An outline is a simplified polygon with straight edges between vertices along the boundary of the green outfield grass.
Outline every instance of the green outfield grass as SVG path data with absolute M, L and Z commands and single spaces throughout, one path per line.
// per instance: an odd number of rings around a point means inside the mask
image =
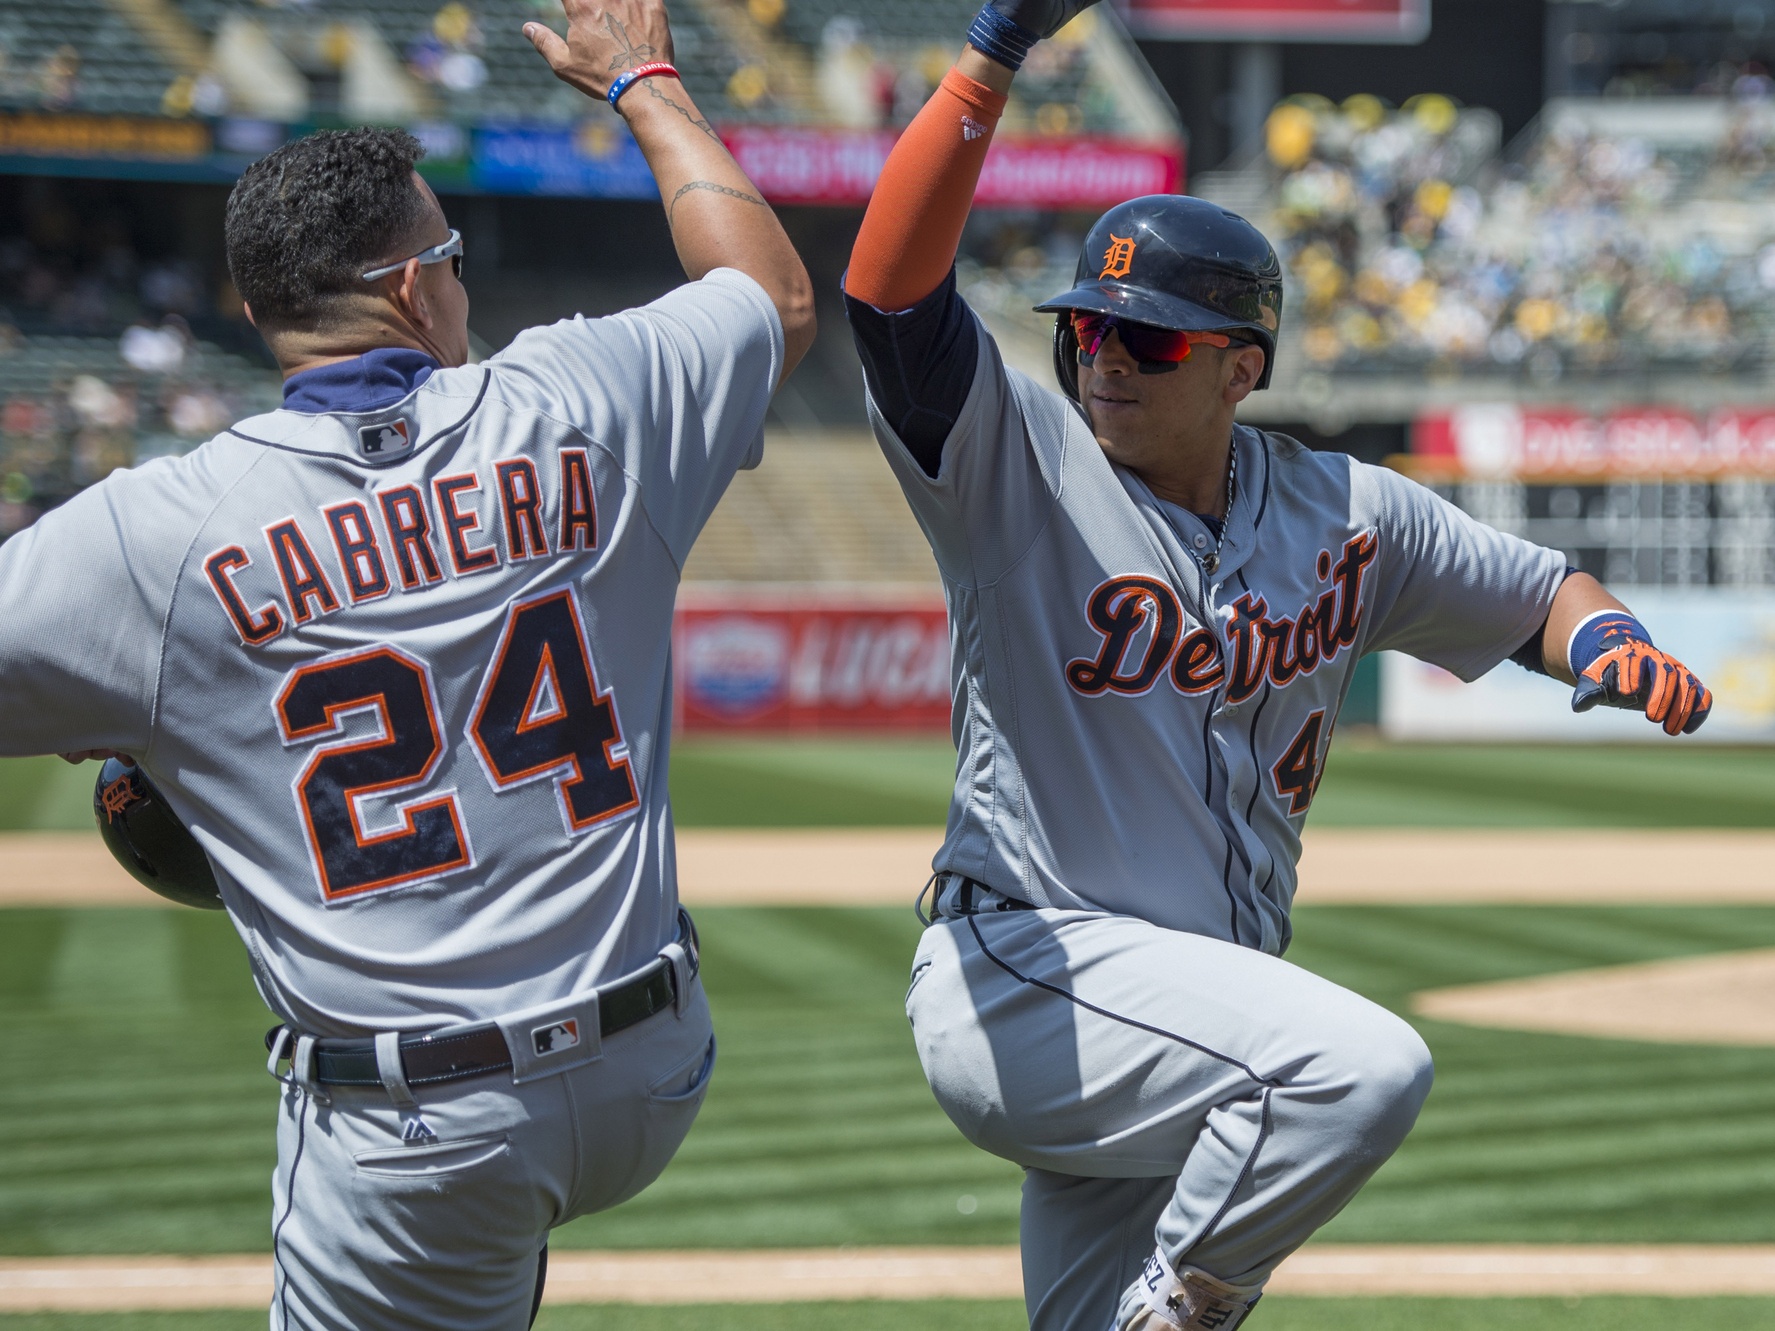
M 1458 1300 L 1454 1299 L 1310 1299 L 1270 1297 L 1248 1323 L 1256 1331 L 1536 1331 L 1736 1331 L 1775 1325 L 1775 1299 L 1727 1298 Z M 1017 1331 L 1027 1325 L 1021 1304 L 1008 1301 L 932 1301 L 913 1303 L 872 1302 L 702 1306 L 693 1308 L 614 1306 L 545 1308 L 536 1323 L 536 1331 L 663 1331 L 693 1323 L 735 1331 L 921 1331 Z M 0 1315 L 0 1331 L 263 1331 L 265 1314 L 259 1311 L 205 1313 Z
M 244 953 L 224 918 L 192 911 L 109 910 L 0 912 L 0 1177 L 0 1252 L 14 1254 L 263 1250 L 268 1242 L 274 1087 L 262 1073 L 264 1014 L 248 982 Z M 700 913 L 722 1056 L 705 1112 L 678 1159 L 656 1186 L 617 1212 L 576 1222 L 557 1234 L 562 1247 L 748 1246 L 889 1243 L 1007 1243 L 1015 1240 L 1018 1170 L 965 1144 L 929 1099 L 900 1007 L 917 925 L 908 910 L 721 908 Z M 1324 1236 L 1341 1241 L 1775 1241 L 1775 1050 L 1665 1046 L 1488 1031 L 1425 1024 L 1440 1079 L 1416 1134 Z M 1775 943 L 1775 908 L 1303 908 L 1291 958 L 1397 1008 L 1417 988 Z
M 1775 827 L 1775 751 L 1715 747 L 1675 742 L 1642 746 L 1390 745 L 1359 737 L 1339 736 L 1311 815 L 1312 826 L 1626 826 Z M 917 826 L 943 823 L 954 771 L 954 753 L 945 738 L 887 739 L 850 737 L 787 739 L 679 739 L 673 747 L 671 784 L 679 826 Z M 0 830 L 89 828 L 94 765 L 75 768 L 51 759 L 0 760 Z
M 92 795 L 99 768 L 95 762 L 74 766 L 54 757 L 20 759 L 0 759 L 0 830 L 91 830 L 94 825 Z
M 1766 749 L 1723 749 L 1676 743 L 1642 746 L 1390 745 L 1369 739 L 1341 737 L 1336 741 L 1310 819 L 1312 826 L 1638 826 L 1775 827 L 1775 754 Z M 795 826 L 941 824 L 954 775 L 954 752 L 943 738 L 931 740 L 681 740 L 673 749 L 672 792 L 679 825 Z

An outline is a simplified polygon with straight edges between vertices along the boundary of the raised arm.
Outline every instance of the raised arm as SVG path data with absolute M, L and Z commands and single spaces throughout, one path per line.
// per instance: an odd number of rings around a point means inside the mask
M 654 74 L 634 80 L 620 95 L 615 108 L 625 117 L 655 176 L 680 260 L 693 281 L 719 266 L 736 269 L 757 281 L 773 301 L 784 326 L 787 375 L 811 346 L 815 333 L 813 294 L 806 270 L 775 214 L 695 106 L 683 84 L 671 75 Z M 673 45 L 663 0 L 562 0 L 569 25 L 565 40 L 541 23 L 525 24 L 525 33 L 559 78 L 590 96 L 604 98 L 622 75 L 650 64 L 672 62 Z
M 975 18 L 962 54 L 890 153 L 865 215 L 844 282 L 847 310 L 872 400 L 921 468 L 933 478 L 940 472 L 944 443 L 965 402 L 973 382 L 977 344 L 973 320 L 948 283 L 974 192 L 1016 69 L 1034 41 L 1051 35 L 1094 0 L 991 0 Z
M 1015 72 L 969 44 L 890 153 L 864 216 L 845 279 L 845 293 L 883 312 L 906 311 L 939 288 L 952 268 L 978 179 Z

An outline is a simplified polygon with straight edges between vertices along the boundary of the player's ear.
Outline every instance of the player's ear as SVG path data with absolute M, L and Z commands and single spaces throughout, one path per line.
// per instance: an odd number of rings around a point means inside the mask
M 251 309 L 250 303 L 243 300 L 242 305 L 244 315 L 250 325 L 257 329 L 258 327 L 256 319 Z
M 409 259 L 401 274 L 399 283 L 395 290 L 395 300 L 404 315 L 418 327 L 429 331 L 433 326 L 434 320 L 422 281 L 423 267 L 416 259 Z
M 1262 376 L 1266 355 L 1261 347 L 1248 344 L 1229 348 L 1225 358 L 1224 396 L 1227 402 L 1234 405 L 1244 400 L 1256 387 Z

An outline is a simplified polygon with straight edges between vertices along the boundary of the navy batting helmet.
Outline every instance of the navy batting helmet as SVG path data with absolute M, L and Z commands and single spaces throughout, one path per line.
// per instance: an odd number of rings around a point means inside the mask
M 1077 400 L 1078 346 L 1066 313 L 1075 309 L 1110 314 L 1168 329 L 1225 333 L 1261 346 L 1266 361 L 1256 389 L 1266 388 L 1270 381 L 1283 302 L 1282 271 L 1276 252 L 1260 232 L 1245 219 L 1201 198 L 1177 195 L 1148 195 L 1120 204 L 1099 218 L 1084 242 L 1073 287 L 1034 308 L 1058 314 L 1055 342 L 1056 370 L 1063 388 Z
M 94 791 L 94 809 L 104 843 L 126 871 L 151 890 L 175 902 L 203 909 L 224 909 L 212 867 L 203 849 L 140 768 L 112 758 L 103 763 Z

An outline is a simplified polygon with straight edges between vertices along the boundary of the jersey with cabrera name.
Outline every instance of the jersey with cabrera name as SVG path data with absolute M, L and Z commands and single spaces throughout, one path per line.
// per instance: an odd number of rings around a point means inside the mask
M 781 324 L 762 288 L 738 272 L 719 270 L 639 310 L 528 330 L 487 363 L 437 372 L 397 404 L 371 412 L 307 415 L 283 410 L 246 420 L 189 454 L 111 475 L 0 548 L 0 752 L 17 755 L 109 747 L 135 756 L 207 852 L 267 1003 L 296 1026 L 323 1036 L 479 1020 L 576 994 L 646 965 L 675 932 L 676 888 L 667 782 L 673 601 L 684 558 L 737 468 L 758 463 L 764 414 L 784 361 Z
M 1286 947 L 1303 826 L 1358 657 L 1382 649 L 1402 650 L 1471 680 L 1506 658 L 1543 624 L 1566 568 L 1563 556 L 1485 527 L 1404 476 L 1239 425 L 1233 431 L 1237 483 L 1216 562 L 1214 533 L 1196 516 L 1158 499 L 1134 473 L 1110 463 L 1071 401 L 1004 366 L 992 337 L 978 324 L 977 371 L 932 478 L 871 403 L 876 433 L 937 559 L 945 585 L 951 628 L 958 768 L 945 839 L 934 864 L 1039 906 L 1113 912 L 1279 954 Z

